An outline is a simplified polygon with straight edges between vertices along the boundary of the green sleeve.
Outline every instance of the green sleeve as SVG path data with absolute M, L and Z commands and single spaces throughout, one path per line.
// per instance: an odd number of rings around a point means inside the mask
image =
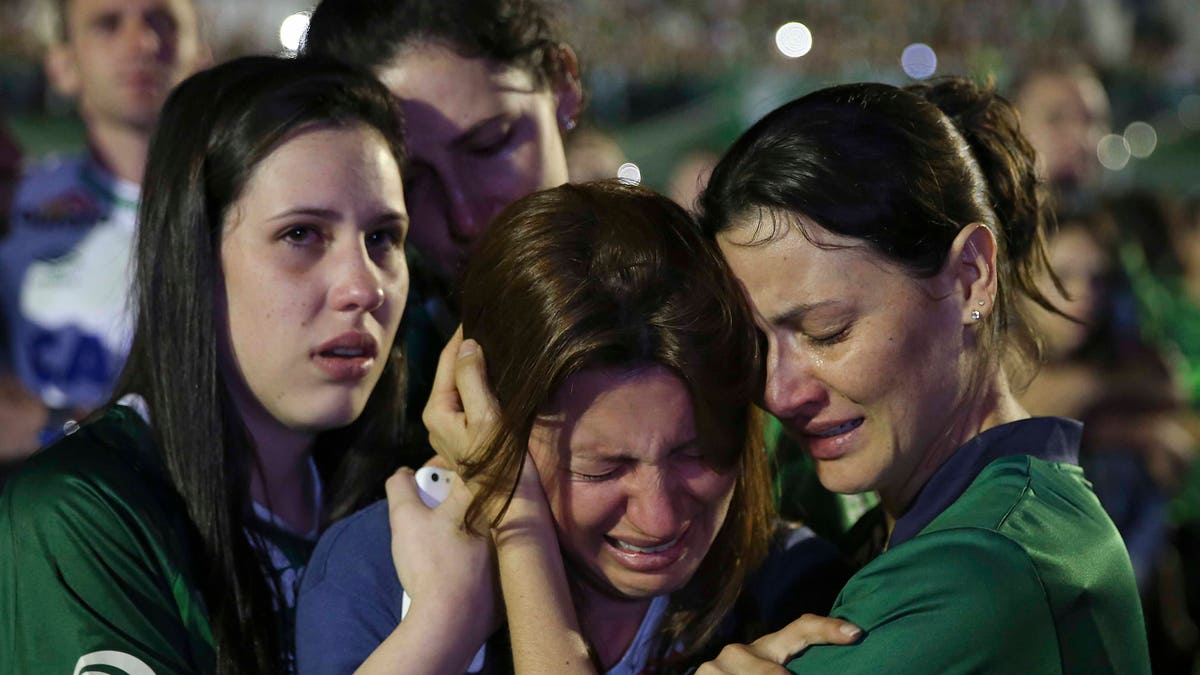
M 824 646 L 811 648 L 789 664 L 791 672 L 846 675 L 869 674 L 987 673 L 994 675 L 1062 672 L 1054 619 L 1035 566 L 1023 549 L 1004 537 L 986 530 L 960 529 L 922 535 L 880 556 L 851 579 L 838 599 L 831 614 L 859 625 L 867 634 L 856 646 Z
M 184 578 L 172 572 L 172 560 L 162 540 L 169 535 L 147 514 L 156 504 L 147 494 L 152 492 L 130 466 L 102 466 L 88 460 L 77 466 L 40 460 L 14 478 L 0 495 L 0 650 L 9 672 L 55 675 L 86 672 L 140 675 L 202 672 L 196 661 L 197 644 L 195 626 L 183 617 L 196 615 L 197 607 L 182 607 L 179 598 L 195 597 L 179 590 Z

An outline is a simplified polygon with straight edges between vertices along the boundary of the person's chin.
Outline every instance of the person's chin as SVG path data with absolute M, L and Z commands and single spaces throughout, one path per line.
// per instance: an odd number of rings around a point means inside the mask
M 855 458 L 849 457 L 843 457 L 837 460 L 829 461 L 816 461 L 816 469 L 818 478 L 823 487 L 831 492 L 841 494 L 857 494 L 871 491 L 875 489 L 875 482 L 867 472 L 856 466 Z
M 602 576 L 606 585 L 614 591 L 617 596 L 632 600 L 642 600 L 672 593 L 681 589 L 689 582 L 699 566 L 689 559 L 679 561 L 669 567 L 652 572 L 639 572 L 627 569 L 619 565 L 609 569 Z
M 365 408 L 366 397 L 356 397 L 348 395 L 337 400 L 324 401 L 319 405 L 309 410 L 301 424 L 304 431 L 318 433 L 347 426 L 357 420 Z

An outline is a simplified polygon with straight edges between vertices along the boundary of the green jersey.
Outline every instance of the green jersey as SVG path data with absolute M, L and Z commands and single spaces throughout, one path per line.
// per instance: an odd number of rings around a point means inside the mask
M 1120 537 L 1075 463 L 1081 425 L 1056 418 L 1038 418 L 1005 424 L 985 432 L 963 446 L 933 475 L 894 526 L 887 550 L 854 575 L 841 592 L 830 614 L 861 626 L 866 635 L 856 646 L 814 646 L 788 665 L 794 673 L 944 673 L 1085 675 L 1147 675 L 1150 671 L 1145 628 L 1129 558 Z
M 139 675 L 211 672 L 214 668 L 213 637 L 197 577 L 204 562 L 198 559 L 184 505 L 170 486 L 148 426 L 135 410 L 115 405 L 105 415 L 31 458 L 0 492 L 0 660 L 8 672 L 25 674 L 108 673 Z M 275 569 L 286 597 L 277 599 L 281 608 L 293 607 L 295 582 L 313 545 L 276 527 L 264 526 L 255 533 Z M 290 609 L 284 612 L 283 625 L 290 626 Z

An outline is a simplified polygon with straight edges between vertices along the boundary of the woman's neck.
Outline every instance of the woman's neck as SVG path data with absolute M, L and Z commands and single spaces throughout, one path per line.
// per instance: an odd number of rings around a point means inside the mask
M 952 423 L 940 440 L 931 447 L 926 449 L 923 457 L 899 484 L 891 486 L 881 486 L 878 490 L 883 509 L 887 517 L 889 538 L 893 523 L 908 509 L 912 500 L 930 478 L 954 453 L 959 447 L 986 430 L 1030 416 L 1013 394 L 1006 375 L 1000 370 L 977 395 L 963 404 L 964 414 L 953 415 Z
M 584 637 L 594 650 L 600 661 L 603 670 L 609 670 L 618 663 L 632 644 L 653 599 L 633 600 L 615 598 L 598 591 L 585 582 L 573 585 L 581 631 Z
M 260 414 L 243 414 L 246 426 L 252 439 L 256 455 L 251 467 L 250 492 L 253 501 L 266 507 L 290 530 L 300 533 L 309 533 L 318 519 L 320 505 L 316 503 L 317 490 L 311 468 L 311 453 L 315 438 L 313 434 L 287 428 L 262 410 Z

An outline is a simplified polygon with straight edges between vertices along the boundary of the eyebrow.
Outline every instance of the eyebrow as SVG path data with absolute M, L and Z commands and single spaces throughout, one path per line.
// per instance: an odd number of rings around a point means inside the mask
M 577 451 L 570 451 L 568 461 L 575 458 L 602 461 L 618 461 L 625 462 L 638 461 L 638 458 L 631 455 L 626 451 L 622 450 L 612 455 L 603 454 L 603 449 L 598 450 L 594 447 L 588 448 L 586 447 Z M 700 446 L 698 437 L 694 437 L 672 446 L 666 451 L 669 456 L 681 451 L 695 448 Z
M 815 310 L 838 304 L 837 300 L 825 300 L 820 302 L 810 303 L 803 303 L 794 305 L 768 318 L 768 322 L 772 325 L 792 323 L 802 320 L 806 315 Z
M 281 220 L 299 215 L 313 217 L 328 220 L 338 220 L 342 218 L 342 214 L 337 210 L 314 207 L 299 207 L 290 209 L 270 217 L 268 220 L 273 221 Z M 410 221 L 406 214 L 396 211 L 389 210 L 382 212 L 370 220 L 371 224 L 386 221 L 406 224 Z

